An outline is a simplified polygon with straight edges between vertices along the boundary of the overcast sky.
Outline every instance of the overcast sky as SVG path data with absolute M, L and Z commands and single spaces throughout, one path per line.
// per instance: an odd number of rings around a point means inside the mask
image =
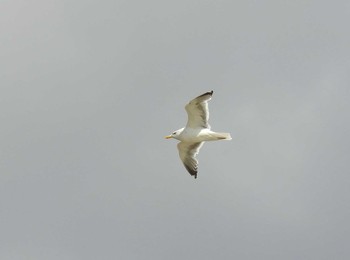
M 350 1 L 297 0 L 293 1 L 215 0 L 142 1 L 94 0 L 28 0 L 4 1 L 0 5 L 0 260 L 48 260 L 143 259 L 161 260 L 262 259 L 311 260 L 350 259 L 350 218 L 350 97 Z M 209 90 L 215 90 L 210 105 L 210 123 L 214 131 L 230 132 L 234 140 L 204 144 L 199 155 L 199 172 L 196 180 L 189 175 L 179 159 L 175 140 L 165 140 L 164 136 L 186 124 L 187 117 L 184 107 L 189 100 Z

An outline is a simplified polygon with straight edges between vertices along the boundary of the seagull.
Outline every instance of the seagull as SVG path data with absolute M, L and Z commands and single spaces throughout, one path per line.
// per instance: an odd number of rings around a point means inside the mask
M 220 133 L 211 131 L 208 122 L 209 116 L 208 101 L 212 99 L 213 91 L 209 91 L 195 98 L 188 103 L 185 107 L 188 117 L 187 125 L 185 127 L 175 131 L 171 134 L 165 137 L 167 139 L 173 138 L 180 141 L 177 146 L 179 152 L 179 156 L 188 172 L 197 179 L 198 166 L 198 162 L 196 156 L 203 145 L 205 141 L 228 140 L 232 139 L 229 133 Z

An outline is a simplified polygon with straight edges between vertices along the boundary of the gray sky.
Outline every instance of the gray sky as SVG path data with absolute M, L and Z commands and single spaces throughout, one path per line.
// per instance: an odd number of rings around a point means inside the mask
M 37 260 L 150 259 L 318 259 L 349 259 L 350 220 L 350 143 L 349 139 L 350 83 L 350 6 L 349 1 L 245 1 L 200 1 L 190 0 L 168 1 L 94 1 L 21 0 L 1 2 L 0 15 L 0 123 L 0 259 L 5 260 L 33 259 Z M 209 90 L 215 90 L 210 105 L 212 130 L 231 132 L 233 141 L 206 143 L 201 151 L 198 180 L 194 180 L 181 164 L 174 140 L 165 140 L 164 136 L 185 125 L 187 119 L 184 106 L 190 99 Z

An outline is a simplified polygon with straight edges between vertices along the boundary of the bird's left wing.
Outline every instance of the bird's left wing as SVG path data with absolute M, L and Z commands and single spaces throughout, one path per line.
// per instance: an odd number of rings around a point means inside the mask
M 210 128 L 210 125 L 208 124 L 209 116 L 208 102 L 211 98 L 214 91 L 210 91 L 203 94 L 190 101 L 185 107 L 186 110 L 188 115 L 188 121 L 186 127 L 195 128 Z
M 198 166 L 198 162 L 195 158 L 203 144 L 203 142 L 192 143 L 184 142 L 180 142 L 177 146 L 179 153 L 179 155 L 185 167 L 190 174 L 196 178 L 197 178 Z

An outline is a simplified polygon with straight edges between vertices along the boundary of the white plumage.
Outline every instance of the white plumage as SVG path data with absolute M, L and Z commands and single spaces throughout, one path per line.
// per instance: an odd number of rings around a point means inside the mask
M 202 94 L 191 101 L 185 106 L 188 116 L 188 121 L 186 127 L 185 127 L 173 132 L 172 134 L 166 137 L 167 139 L 172 138 L 182 141 L 177 145 L 179 151 L 179 155 L 185 167 L 190 174 L 197 178 L 198 167 L 198 163 L 196 156 L 201 148 L 205 141 L 226 140 L 230 140 L 232 139 L 229 133 L 219 133 L 211 131 L 208 122 L 209 116 L 208 101 L 212 98 L 213 91 Z

